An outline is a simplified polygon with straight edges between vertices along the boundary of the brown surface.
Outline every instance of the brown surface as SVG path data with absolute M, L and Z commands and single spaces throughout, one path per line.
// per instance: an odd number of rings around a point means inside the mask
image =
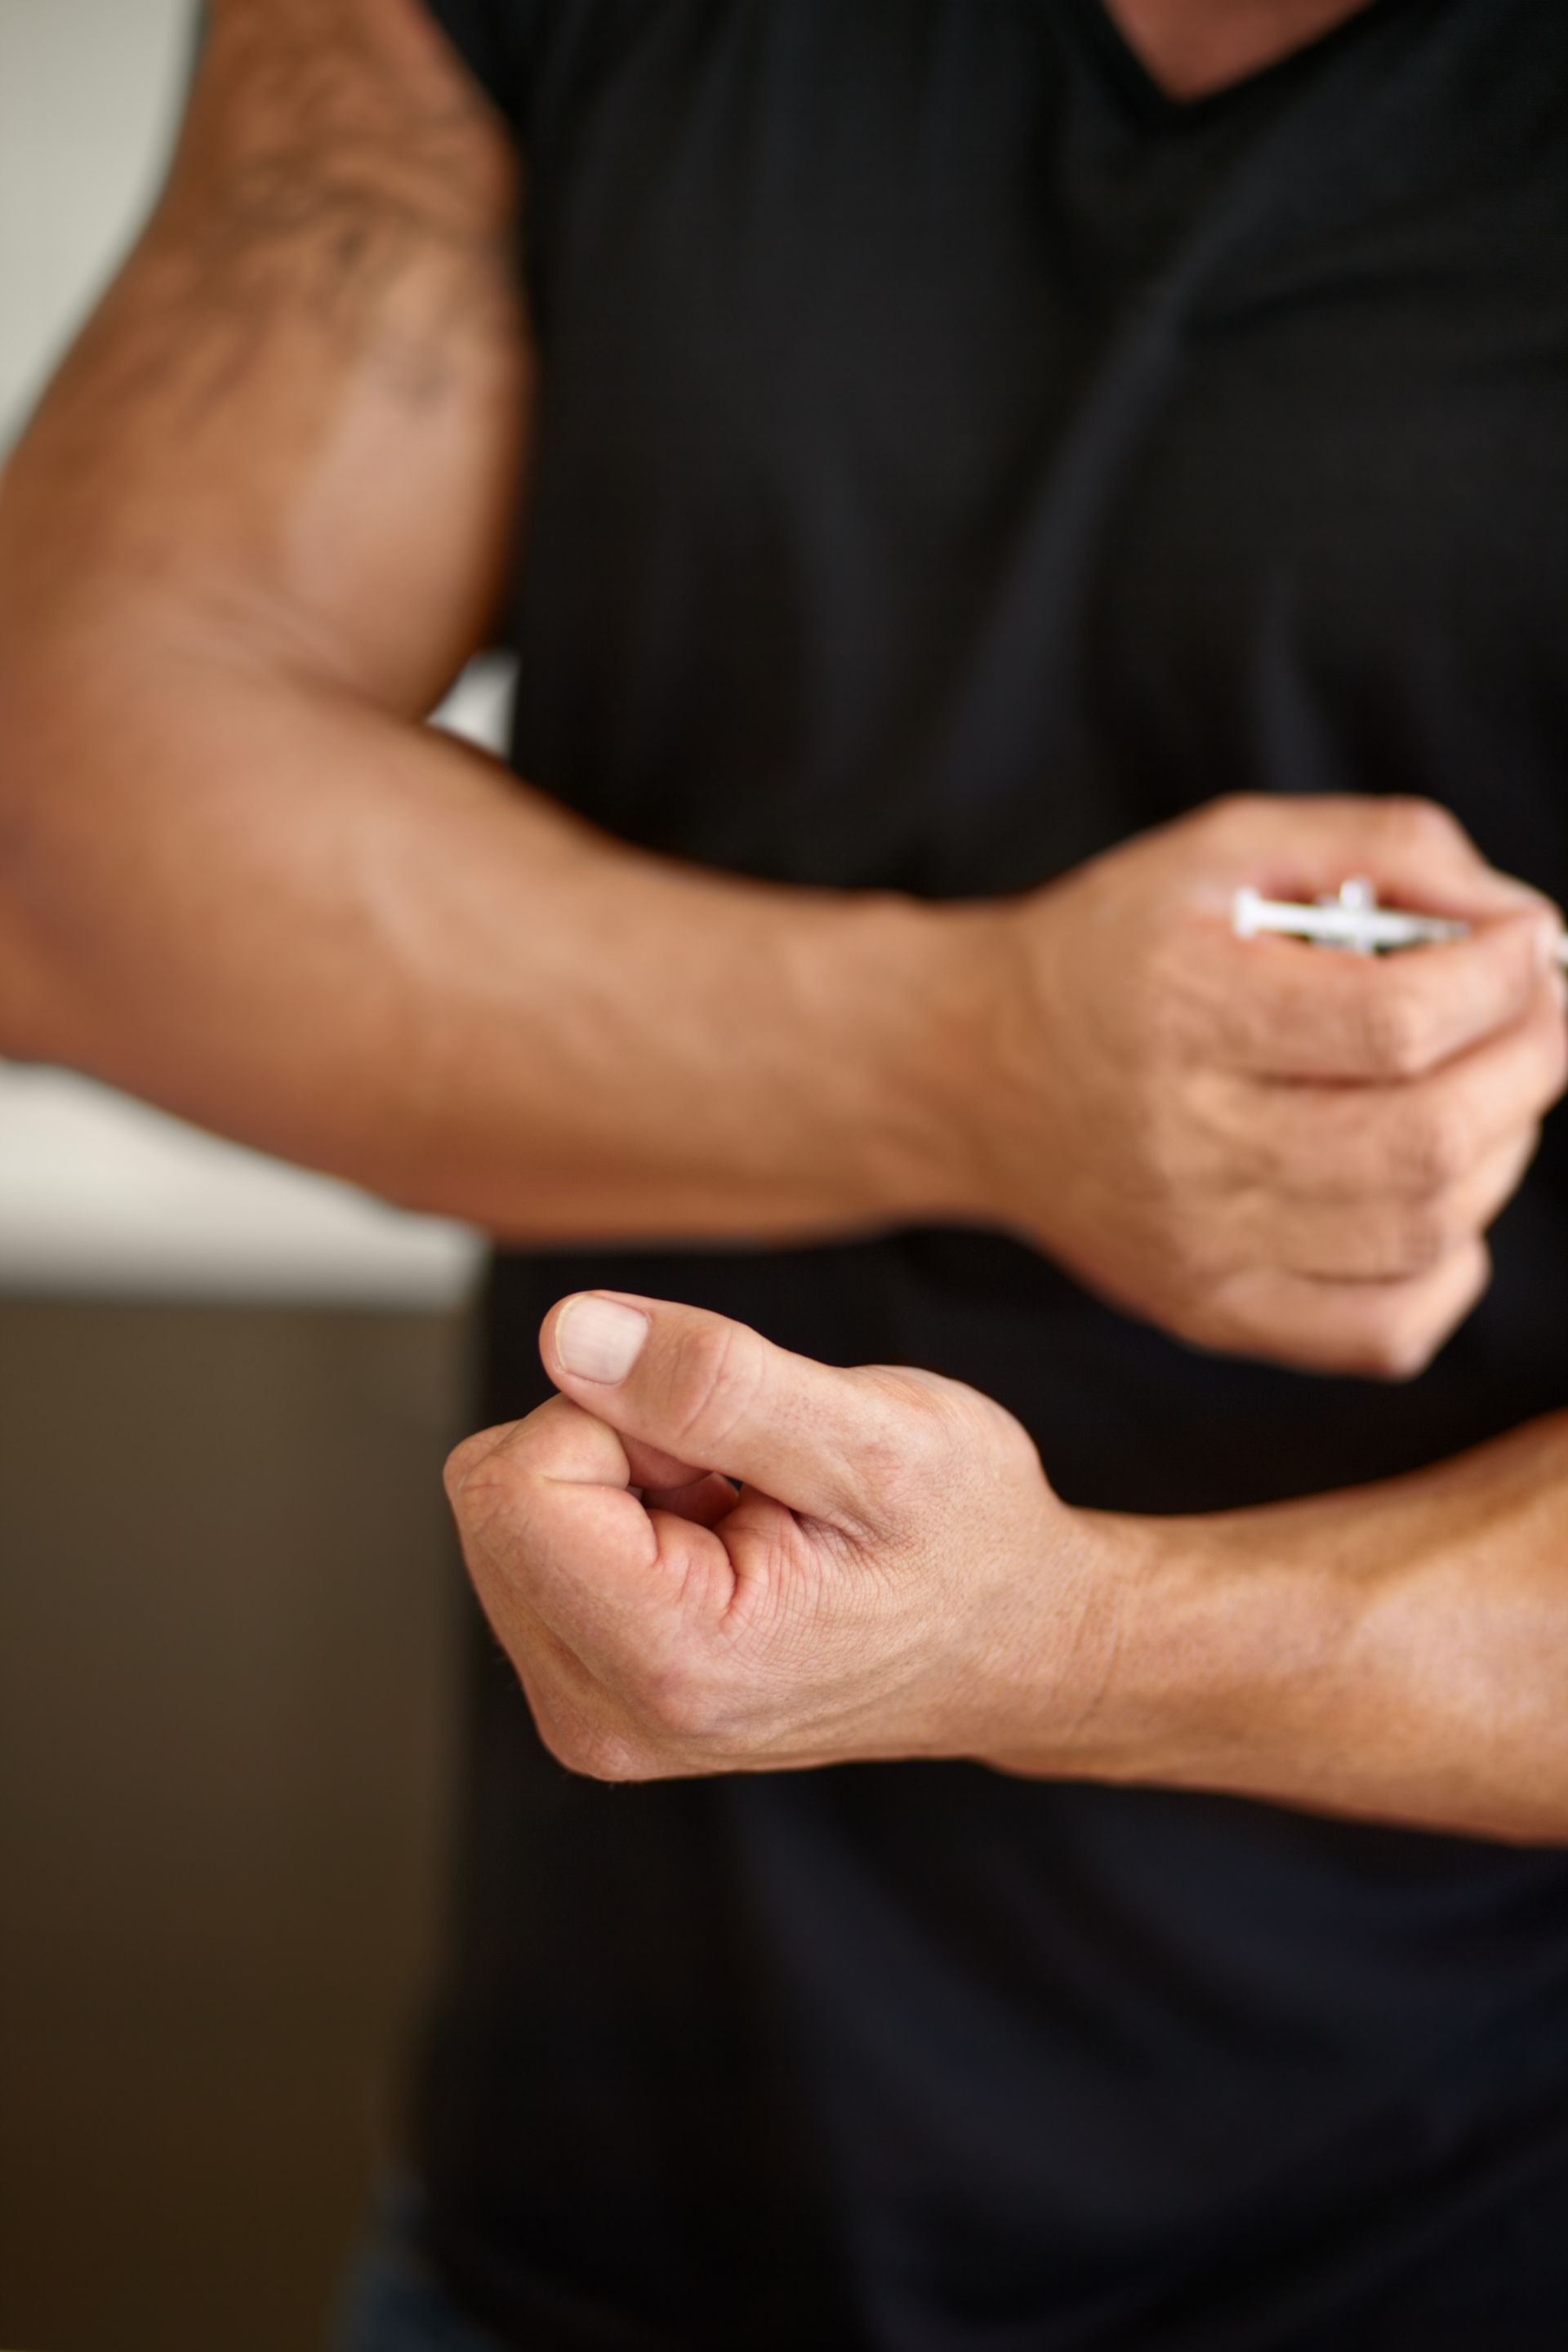
M 438 1463 L 459 1418 L 463 1332 L 455 1320 L 416 1317 L 0 1303 L 0 2345 L 43 2352 L 309 2352 L 389 2126 L 400 2053 L 438 1899 L 458 1573 L 438 1490 Z

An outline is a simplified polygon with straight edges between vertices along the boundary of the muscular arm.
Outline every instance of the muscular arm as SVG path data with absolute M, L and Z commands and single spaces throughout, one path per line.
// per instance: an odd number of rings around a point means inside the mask
M 483 636 L 515 528 L 530 383 L 513 247 L 517 170 L 506 137 L 413 0 L 221 0 L 170 191 L 142 245 L 49 394 L 0 490 L 0 1052 L 77 1065 L 257 1144 L 510 1234 L 787 1232 L 942 1205 L 934 1059 L 942 1026 L 927 935 L 938 919 L 895 901 L 748 887 L 630 854 L 417 720 Z
M 221 0 L 169 194 L 0 481 L 0 1054 L 76 1065 L 238 1138 L 518 1238 L 786 1236 L 945 1215 L 1016 1227 L 1119 1305 L 1207 1346 L 1400 1376 L 1420 1366 L 1486 1284 L 1485 1228 L 1518 1181 L 1568 1064 L 1543 902 L 1489 870 L 1449 818 L 1411 802 L 1257 800 L 1197 813 L 1017 900 L 942 909 L 880 895 L 769 888 L 680 867 L 598 836 L 490 761 L 428 734 L 419 719 L 484 633 L 516 527 L 531 383 L 513 243 L 517 165 L 505 134 L 415 0 Z M 1238 881 L 1306 896 L 1367 874 L 1388 898 L 1476 919 L 1461 944 L 1383 963 L 1231 939 L 1224 911 Z

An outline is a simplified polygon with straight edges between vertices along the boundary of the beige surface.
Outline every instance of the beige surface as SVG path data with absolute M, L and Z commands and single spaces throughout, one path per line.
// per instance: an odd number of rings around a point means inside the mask
M 386 2130 L 440 1874 L 451 1638 L 459 1587 L 438 1491 L 438 1463 L 457 1422 L 463 1329 L 456 1318 L 0 1303 L 0 2344 L 75 2352 L 307 2352 Z
M 195 21 L 194 0 L 0 0 L 0 443 L 20 423 L 62 343 L 68 339 L 156 192 L 190 67 Z

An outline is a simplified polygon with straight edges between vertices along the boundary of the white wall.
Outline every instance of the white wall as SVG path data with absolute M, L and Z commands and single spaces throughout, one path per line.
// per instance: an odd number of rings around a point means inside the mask
M 193 11 L 188 0 L 0 0 L 0 436 L 8 435 L 157 186 L 191 52 Z
M 0 1066 L 0 1289 L 349 1300 L 392 1305 L 448 1302 L 468 1286 L 479 1258 L 478 1243 L 458 1226 L 402 1216 L 351 1191 L 221 1144 L 75 1076 Z M 0 450 L 24 420 L 56 359 L 132 237 L 160 182 L 190 62 L 194 12 L 187 0 L 0 0 Z M 504 722 L 505 679 L 492 670 L 469 681 L 458 721 L 490 740 Z

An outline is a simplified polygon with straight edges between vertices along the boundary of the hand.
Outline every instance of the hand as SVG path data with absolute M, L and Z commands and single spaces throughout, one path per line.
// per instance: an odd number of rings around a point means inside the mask
M 517 1668 L 545 1742 L 569 1768 L 608 1780 L 805 1766 L 857 1758 L 982 1755 L 1026 1743 L 1033 1769 L 1088 1769 L 1088 1740 L 1112 1656 L 1114 1575 L 1102 1567 L 1091 1516 L 1071 1513 L 1051 1494 L 1030 1439 L 1006 1412 L 969 1388 L 912 1370 L 831 1370 L 778 1349 L 747 1328 L 693 1309 L 594 1293 L 558 1305 L 543 1327 L 542 1359 L 563 1393 L 520 1423 L 472 1438 L 451 1457 L 447 1479 L 470 1572 L 497 1635 Z
M 1019 1424 L 976 1391 L 913 1370 L 832 1370 L 777 1349 L 743 1328 L 691 1309 L 596 1293 L 568 1299 L 546 1320 L 542 1354 L 563 1393 L 521 1423 L 473 1437 L 453 1455 L 447 1475 L 469 1570 L 550 1748 L 569 1769 L 610 1780 L 797 1768 L 868 1758 L 966 1756 L 1015 1774 L 1215 1790 L 1469 1834 L 1560 1842 L 1568 1835 L 1568 1782 L 1561 1528 L 1568 1486 L 1568 1415 L 1557 1415 L 1412 1477 L 1261 1509 L 1150 1521 L 1066 1508 L 1055 1496 Z M 713 1463 L 746 1477 L 739 1496 Z
M 1561 919 L 1546 899 L 1488 868 L 1458 824 L 1436 806 L 1404 799 L 1228 800 L 1115 850 L 1047 889 L 976 917 L 985 944 L 964 1087 L 976 1192 L 1093 1289 L 1180 1336 L 1207 1347 L 1327 1370 L 1399 1378 L 1419 1371 L 1483 1291 L 1490 1270 L 1482 1234 L 1516 1188 L 1538 1142 L 1538 1123 L 1568 1078 L 1563 982 L 1550 952 Z M 1348 874 L 1371 877 L 1385 903 L 1468 918 L 1478 927 L 1466 941 L 1381 958 L 1327 952 L 1289 939 L 1233 937 L 1230 903 L 1240 884 L 1299 901 L 1333 890 Z

